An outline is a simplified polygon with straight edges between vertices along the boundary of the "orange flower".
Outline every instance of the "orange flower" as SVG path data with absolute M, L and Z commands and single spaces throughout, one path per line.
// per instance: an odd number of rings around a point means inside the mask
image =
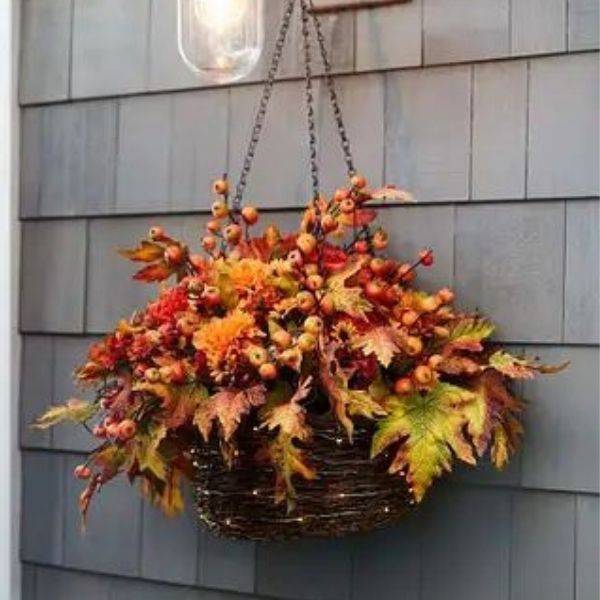
M 255 324 L 253 316 L 239 310 L 235 310 L 228 315 L 222 318 L 213 318 L 196 331 L 193 337 L 193 344 L 196 349 L 203 351 L 206 355 L 211 368 L 217 368 L 219 364 L 225 357 L 232 344 L 237 340 L 243 336 L 250 337 L 256 334 Z
M 268 277 L 269 271 L 269 267 L 267 263 L 254 259 L 247 258 L 236 261 L 227 261 L 222 264 L 222 272 L 230 281 L 236 290 L 243 290 L 251 288 L 256 289 L 264 286 Z

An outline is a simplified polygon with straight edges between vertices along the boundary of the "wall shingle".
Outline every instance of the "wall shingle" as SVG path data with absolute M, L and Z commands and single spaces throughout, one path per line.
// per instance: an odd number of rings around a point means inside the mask
M 598 575 L 600 571 L 598 539 L 598 533 L 600 529 L 599 510 L 599 501 L 598 497 L 580 495 L 577 499 L 576 546 L 576 570 L 575 574 L 576 582 L 575 595 L 577 599 L 596 598 L 600 597 L 600 585 Z
M 144 91 L 146 87 L 147 71 L 147 47 L 150 0 L 74 0 L 72 75 L 72 94 L 74 98 L 102 96 Z
M 566 21 L 567 11 L 566 6 L 567 0 L 512 0 L 511 9 L 511 55 L 531 55 L 545 53 L 560 52 L 566 50 Z
M 473 123 L 472 174 L 472 198 L 477 199 L 500 199 L 521 198 L 525 196 L 526 136 L 527 94 L 527 63 L 522 61 L 483 64 L 474 66 Z
M 22 24 L 20 86 L 20 101 L 26 103 L 67 99 L 69 91 L 69 67 L 71 32 L 72 0 L 25 0 L 21 3 L 22 11 L 21 20 Z
M 600 34 L 599 30 L 600 18 L 600 2 L 597 0 L 568 0 L 568 17 L 569 29 L 568 33 L 569 41 L 569 50 L 573 51 L 591 49 L 597 49 L 600 45 Z
M 600 217 L 599 205 L 597 201 L 567 202 L 566 227 L 565 319 L 564 334 L 564 341 L 568 343 L 585 343 L 596 344 L 600 342 L 599 306 L 600 250 L 598 225 Z
M 573 580 L 575 512 L 575 500 L 573 496 L 532 492 L 520 492 L 514 497 L 512 532 L 511 569 L 511 584 L 510 597 L 515 600 L 529 600 L 536 598 L 571 599 L 573 595 L 574 584 Z
M 560 343 L 562 333 L 561 317 L 563 308 L 562 271 L 564 244 L 564 205 L 560 203 L 512 203 L 506 204 L 457 206 L 455 264 L 457 298 L 465 309 L 479 309 L 497 324 L 496 338 L 513 342 L 543 341 Z
M 82 220 L 70 220 L 66 221 L 45 221 L 25 223 L 22 229 L 21 316 L 21 327 L 23 331 L 77 333 L 83 331 L 83 317 L 85 288 L 86 234 L 86 223 Z
M 599 94 L 599 71 L 597 53 L 560 57 L 553 57 L 531 62 L 530 87 L 528 196 L 534 197 L 589 196 L 598 194 L 600 190 L 599 175 L 599 139 L 597 133 L 599 126 L 598 98 Z
M 468 198 L 469 192 L 470 132 L 470 94 L 471 80 L 470 67 L 457 67 L 390 73 L 387 77 L 385 120 L 385 174 L 386 180 L 411 191 L 419 203 L 435 200 L 463 200 Z

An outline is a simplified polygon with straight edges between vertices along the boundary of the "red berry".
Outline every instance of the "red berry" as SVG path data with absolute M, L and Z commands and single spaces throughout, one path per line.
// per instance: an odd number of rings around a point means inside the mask
M 121 422 L 118 427 L 118 435 L 119 439 L 123 440 L 127 440 L 132 438 L 135 434 L 137 429 L 137 425 L 134 421 L 130 419 L 126 419 Z
M 74 468 L 74 476 L 79 479 L 85 480 L 90 478 L 91 476 L 91 470 L 86 465 L 82 464 L 79 465 Z
M 428 267 L 434 264 L 434 255 L 432 249 L 424 249 L 419 254 L 419 259 L 422 265 Z

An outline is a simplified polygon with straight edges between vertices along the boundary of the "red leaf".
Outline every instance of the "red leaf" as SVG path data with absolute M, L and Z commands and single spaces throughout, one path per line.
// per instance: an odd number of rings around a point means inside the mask
M 164 262 L 163 261 L 150 265 L 140 270 L 134 275 L 133 279 L 146 282 L 153 282 L 162 281 L 168 278 L 173 273 L 172 269 Z

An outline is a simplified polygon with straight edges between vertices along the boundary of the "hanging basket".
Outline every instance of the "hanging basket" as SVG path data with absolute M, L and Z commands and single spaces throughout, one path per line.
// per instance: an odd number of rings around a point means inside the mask
M 390 459 L 386 454 L 374 460 L 369 458 L 374 426 L 367 421 L 356 421 L 352 444 L 347 440 L 338 423 L 330 414 L 307 418 L 313 433 L 310 445 L 311 461 L 318 473 L 318 478 L 311 481 L 299 480 L 295 486 L 297 495 L 294 511 L 288 512 L 285 503 L 276 504 L 274 497 L 274 470 L 268 467 L 257 469 L 256 458 L 268 435 L 248 425 L 238 433 L 238 452 L 234 465 L 230 470 L 223 460 L 219 442 L 214 437 L 209 444 L 199 444 L 192 452 L 194 459 L 194 488 L 197 514 L 201 522 L 217 535 L 231 538 L 257 540 L 287 540 L 302 537 L 339 537 L 353 533 L 365 532 L 397 521 L 410 510 L 412 501 L 403 478 L 392 478 L 386 470 Z

